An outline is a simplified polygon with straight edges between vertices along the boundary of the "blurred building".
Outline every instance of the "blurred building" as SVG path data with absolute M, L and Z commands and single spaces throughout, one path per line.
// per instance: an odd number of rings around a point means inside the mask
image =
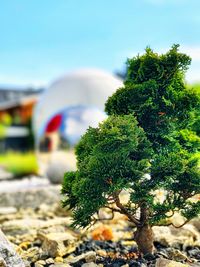
M 43 90 L 41 89 L 36 90 L 29 88 L 25 89 L 15 88 L 17 89 L 0 88 L 0 148 L 1 152 L 7 150 L 16 150 L 25 151 L 31 149 L 33 146 L 33 141 L 31 135 L 32 135 L 31 130 L 31 124 L 33 112 L 33 109 L 37 101 L 40 94 Z
M 53 151 L 60 149 L 72 148 L 77 143 L 81 136 L 89 126 L 97 127 L 99 122 L 105 119 L 104 106 L 106 101 L 118 88 L 122 86 L 122 80 L 115 75 L 98 69 L 81 69 L 67 74 L 59 78 L 44 90 L 42 89 L 35 90 L 30 88 L 25 89 L 15 88 L 17 89 L 0 88 L 0 152 L 7 150 L 13 150 L 26 151 L 33 147 L 33 139 L 35 140 L 37 149 L 41 148 L 41 150 L 46 152 Z M 32 134 L 32 125 L 35 127 Z

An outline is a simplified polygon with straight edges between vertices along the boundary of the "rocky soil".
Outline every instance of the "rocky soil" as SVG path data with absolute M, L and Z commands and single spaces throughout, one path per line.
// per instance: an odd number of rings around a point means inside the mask
M 194 219 L 191 223 L 186 225 L 181 229 L 175 229 L 171 227 L 154 227 L 155 243 L 156 251 L 154 255 L 147 255 L 143 258 L 138 252 L 137 247 L 133 237 L 133 228 L 123 216 L 116 215 L 112 221 L 105 221 L 99 222 L 88 230 L 75 230 L 70 228 L 71 219 L 70 214 L 60 207 L 60 187 L 50 185 L 45 179 L 32 177 L 31 179 L 27 179 L 19 182 L 9 181 L 10 187 L 5 185 L 5 181 L 0 182 L 0 219 L 1 229 L 10 243 L 2 242 L 0 234 L 0 267 L 21 267 L 25 266 L 30 267 L 67 267 L 72 266 L 76 267 L 81 266 L 85 267 L 106 266 L 111 266 L 116 267 L 120 266 L 163 267 L 200 266 L 200 218 Z M 100 214 L 101 219 L 106 219 L 110 215 L 103 209 Z M 181 217 L 177 215 L 174 220 L 180 221 Z M 20 257 L 23 260 L 24 264 L 19 260 Z M 11 264 L 11 257 L 14 258 Z M 20 187 L 19 183 L 24 186 Z

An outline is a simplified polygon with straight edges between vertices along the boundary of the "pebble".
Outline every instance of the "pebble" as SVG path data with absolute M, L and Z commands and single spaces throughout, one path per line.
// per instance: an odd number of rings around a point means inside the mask
M 126 241 L 122 241 L 122 245 L 127 246 L 136 246 L 136 242 L 132 240 L 124 240 Z
M 17 213 L 17 209 L 14 207 L 0 207 L 0 215 L 6 215 L 13 214 Z
M 46 265 L 46 261 L 42 260 L 40 260 L 35 263 L 36 264 L 37 263 L 38 264 L 44 266 L 42 265 Z
M 97 250 L 96 252 L 99 256 L 104 257 L 106 257 L 107 256 L 107 252 L 104 250 Z
M 64 263 L 65 264 L 60 263 L 62 264 L 57 263 L 59 264 L 53 264 L 48 267 L 71 267 L 71 265 Z
M 0 257 L 0 267 L 6 267 L 6 263 L 3 258 Z
M 33 247 L 31 248 L 26 251 L 21 251 L 21 253 L 20 254 L 23 260 L 26 260 L 31 263 L 38 262 L 36 261 L 40 260 L 40 256 L 42 251 L 40 248 L 36 247 Z
M 46 260 L 46 264 L 53 264 L 54 263 L 54 259 L 53 258 L 49 258 L 47 259 Z
M 157 260 L 156 263 L 155 267 L 188 267 L 191 266 L 187 264 L 183 264 L 178 262 L 165 259 L 161 259 L 161 258 Z
M 154 227 L 155 243 L 158 252 L 154 255 L 147 255 L 143 258 L 138 257 L 137 245 L 133 239 L 133 230 L 129 222 L 123 218 L 118 218 L 108 223 L 106 227 L 102 227 L 102 223 L 99 223 L 88 232 L 80 230 L 73 230 L 69 227 L 71 220 L 69 214 L 62 210 L 57 201 L 51 204 L 47 198 L 44 204 L 41 200 L 44 194 L 40 195 L 40 203 L 33 202 L 33 206 L 25 207 L 30 204 L 29 193 L 24 191 L 20 196 L 20 202 L 16 201 L 16 205 L 10 202 L 8 211 L 5 210 L 5 205 L 1 203 L 1 194 L 0 197 L 0 206 L 4 205 L 0 210 L 0 223 L 7 236 L 23 259 L 26 267 L 34 266 L 37 267 L 96 267 L 130 267 L 155 267 L 155 263 L 159 267 L 165 267 L 167 262 L 171 267 L 200 266 L 200 249 L 198 244 L 200 244 L 199 219 L 193 221 L 193 225 L 186 225 L 181 229 L 176 230 L 169 227 Z M 196 263 L 187 265 L 179 262 L 190 262 L 191 259 Z M 22 197 L 24 202 L 24 207 L 19 210 L 16 209 L 21 205 Z M 5 267 L 4 261 L 0 259 L 0 267 Z M 14 196 L 12 191 L 12 201 L 15 197 L 19 197 L 19 192 Z M 41 193 L 41 187 L 40 190 L 36 190 L 36 196 Z M 157 258 L 162 257 L 161 266 Z M 31 200 L 34 193 L 31 191 Z M 198 223 L 199 229 L 195 228 Z M 91 236 L 97 240 L 90 239 Z M 59 198 L 59 192 L 56 186 Z
M 71 258 L 72 257 L 66 258 L 66 262 L 73 264 L 78 262 L 84 260 L 88 263 L 91 262 L 96 261 L 96 252 L 92 251 L 91 251 L 84 253 L 78 256 Z
M 91 263 L 85 263 L 80 266 L 82 267 L 98 267 L 98 265 L 93 262 L 89 262 Z
M 63 261 L 64 261 L 62 257 L 56 257 L 55 260 L 56 263 L 63 263 Z
M 49 256 L 54 257 L 61 257 L 72 252 L 76 249 L 76 237 L 69 232 L 61 233 L 59 233 L 55 232 L 57 233 L 41 234 L 38 236 L 42 241 L 42 248 Z
M 166 249 L 168 256 L 168 258 L 172 260 L 179 261 L 184 261 L 188 260 L 188 258 L 186 254 L 182 252 L 177 249 L 172 248 L 168 248 Z
M 86 253 L 84 259 L 85 257 L 86 262 L 88 263 L 96 260 L 96 252 L 91 251 L 91 252 Z

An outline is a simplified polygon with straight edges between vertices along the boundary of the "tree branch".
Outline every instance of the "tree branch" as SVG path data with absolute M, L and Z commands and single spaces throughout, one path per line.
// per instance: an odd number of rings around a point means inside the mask
M 105 208 L 109 209 L 114 212 L 117 212 L 122 213 L 120 209 L 117 209 L 109 206 L 105 206 Z
M 172 211 L 168 211 L 165 213 L 166 218 L 171 218 L 174 214 L 176 210 L 170 210 Z M 157 216 L 163 215 L 163 213 L 159 212 L 161 213 L 152 214 L 154 215 L 150 216 L 151 219 Z M 167 212 L 172 212 L 172 214 L 170 215 L 166 215 L 166 213 L 169 213 Z
M 173 216 L 175 212 L 175 210 L 170 211 L 173 213 L 170 215 L 166 215 L 166 214 L 164 215 L 168 218 L 174 217 Z M 169 210 L 168 212 L 170 212 Z
M 105 221 L 112 220 L 114 217 L 114 211 L 112 211 L 112 213 L 111 217 L 107 218 L 100 219 L 99 217 L 99 213 L 97 211 L 97 214 L 98 218 L 93 217 L 91 221 L 91 226 L 95 224 L 96 222 L 101 221 Z
M 119 194 L 115 194 L 114 197 L 116 205 L 121 211 L 121 213 L 127 216 L 131 222 L 132 222 L 137 226 L 141 225 L 140 224 L 140 221 L 130 214 L 128 210 L 122 205 L 119 198 Z
M 172 226 L 176 228 L 181 228 L 182 227 L 190 221 L 190 219 L 187 220 L 182 224 L 178 226 L 174 225 L 173 222 L 172 222 L 168 224 L 163 224 L 163 226 Z

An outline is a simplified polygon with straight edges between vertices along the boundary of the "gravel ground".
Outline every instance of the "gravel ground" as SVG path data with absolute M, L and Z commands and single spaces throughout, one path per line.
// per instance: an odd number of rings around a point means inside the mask
M 138 252 L 136 244 L 133 239 L 133 229 L 129 222 L 121 215 L 116 215 L 112 221 L 108 221 L 100 222 L 88 230 L 76 230 L 70 228 L 71 218 L 69 213 L 63 210 L 60 206 L 60 186 L 51 186 L 47 180 L 36 177 L 26 178 L 21 181 L 0 181 L 0 222 L 2 230 L 10 241 L 14 246 L 17 252 L 24 261 L 27 267 L 87 267 L 118 267 L 122 266 L 126 267 L 130 266 L 153 267 L 180 267 L 200 267 L 200 219 L 196 218 L 191 224 L 186 225 L 182 228 L 177 230 L 169 227 L 156 227 L 153 229 L 155 237 L 155 245 L 156 251 L 154 255 L 147 255 L 144 257 Z M 174 261 L 167 265 L 163 263 L 158 266 L 158 259 Z M 105 209 L 101 211 L 101 218 L 109 217 Z M 181 220 L 178 216 L 175 220 Z M 1 259 L 1 250 L 0 252 L 0 261 Z

